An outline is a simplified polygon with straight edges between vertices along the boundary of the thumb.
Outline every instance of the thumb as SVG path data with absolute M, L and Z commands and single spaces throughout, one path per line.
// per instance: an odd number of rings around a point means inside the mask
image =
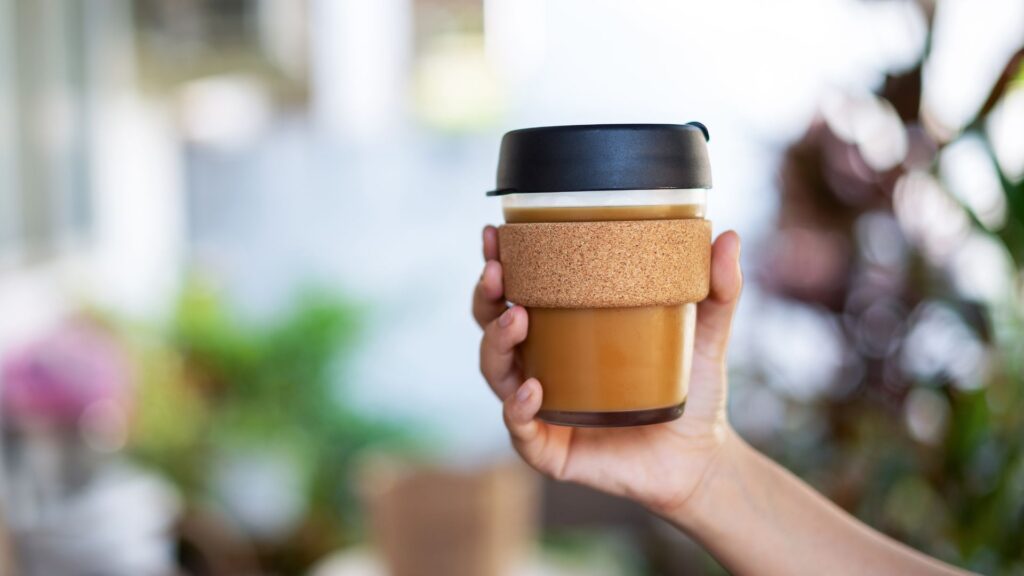
M 740 296 L 743 281 L 739 261 L 741 245 L 739 235 L 733 231 L 727 231 L 719 236 L 712 246 L 710 288 L 708 297 L 698 305 L 695 353 L 707 359 L 717 362 L 724 361 L 731 332 L 732 319 Z

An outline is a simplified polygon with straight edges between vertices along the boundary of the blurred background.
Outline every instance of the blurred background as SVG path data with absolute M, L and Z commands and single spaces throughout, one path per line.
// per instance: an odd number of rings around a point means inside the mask
M 1024 574 L 1024 5 L 1016 0 L 585 1 L 581 0 L 0 0 L 0 575 L 467 574 L 607 575 L 724 573 L 702 550 L 634 506 L 576 487 L 549 484 L 515 464 L 495 401 L 477 371 L 478 331 L 467 310 L 481 267 L 480 228 L 501 219 L 498 203 L 482 194 L 493 185 L 500 134 L 516 127 L 572 123 L 701 121 L 710 126 L 715 185 L 708 202 L 716 230 L 735 228 L 745 239 L 746 286 L 731 354 L 731 418 L 744 436 L 870 525 L 940 558 L 984 573 Z

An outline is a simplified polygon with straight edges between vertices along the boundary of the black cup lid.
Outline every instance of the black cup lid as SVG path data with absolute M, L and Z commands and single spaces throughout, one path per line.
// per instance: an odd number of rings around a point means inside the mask
M 497 175 L 497 188 L 486 194 L 493 196 L 520 193 L 605 190 L 710 188 L 712 183 L 707 147 L 709 135 L 706 127 L 697 121 L 686 124 L 605 124 L 541 127 L 516 130 L 506 133 L 501 142 Z

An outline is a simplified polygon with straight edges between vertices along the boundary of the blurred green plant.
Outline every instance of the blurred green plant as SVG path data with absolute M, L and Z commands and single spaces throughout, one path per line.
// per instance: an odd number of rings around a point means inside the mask
M 368 418 L 345 402 L 343 386 L 348 358 L 359 333 L 361 316 L 356 307 L 320 291 L 305 291 L 286 312 L 265 323 L 248 322 L 233 314 L 217 292 L 194 280 L 184 289 L 171 322 L 159 335 L 136 335 L 132 338 L 141 370 L 132 447 L 135 455 L 168 474 L 184 491 L 189 501 L 202 502 L 212 498 L 211 473 L 225 455 L 263 453 L 273 455 L 292 466 L 304 483 L 301 499 L 306 514 L 291 541 L 278 544 L 275 554 L 286 557 L 272 560 L 275 569 L 299 570 L 328 549 L 353 539 L 353 531 L 359 529 L 353 465 L 360 454 L 371 447 L 396 451 L 416 450 L 412 433 L 396 424 Z
M 1024 574 L 1024 309 L 1021 298 L 1024 257 L 1024 178 L 1007 176 L 998 157 L 991 130 L 993 113 L 1016 91 L 1024 90 L 1024 47 L 1011 56 L 974 117 L 959 129 L 940 127 L 922 100 L 924 72 L 931 56 L 934 2 L 915 1 L 928 27 L 921 60 L 903 71 L 886 76 L 870 104 L 894 120 L 907 143 L 903 159 L 891 165 L 868 158 L 861 143 L 820 118 L 785 153 L 781 173 L 782 204 L 777 235 L 770 243 L 761 280 L 773 293 L 813 308 L 835 326 L 847 355 L 829 392 L 810 402 L 790 402 L 786 428 L 765 448 L 865 521 L 931 554 L 985 573 Z M 986 217 L 954 190 L 942 168 L 948 150 L 965 141 L 979 142 L 998 182 L 1006 215 L 999 219 Z M 971 282 L 984 283 L 986 275 L 997 275 L 1002 291 L 984 296 L 972 294 L 955 281 L 951 253 L 962 248 L 967 258 L 980 258 L 963 247 L 974 236 L 994 247 L 996 265 L 975 270 Z M 957 229 L 961 218 L 967 223 L 948 249 L 935 250 L 927 235 Z M 939 340 L 939 352 L 922 353 L 910 343 L 916 332 L 924 339 Z M 756 368 L 751 378 L 769 383 L 773 375 Z M 806 262 L 816 262 L 817 276 L 808 275 Z M 933 210 L 936 202 L 952 209 Z M 895 134 L 882 137 L 891 144 Z

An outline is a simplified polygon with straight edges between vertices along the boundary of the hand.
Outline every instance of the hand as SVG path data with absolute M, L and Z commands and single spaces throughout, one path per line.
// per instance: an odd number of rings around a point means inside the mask
M 556 479 L 575 482 L 635 500 L 661 514 L 679 514 L 702 485 L 702 481 L 729 439 L 734 437 L 726 417 L 727 374 L 725 361 L 732 319 L 743 283 L 739 264 L 740 240 L 735 231 L 722 234 L 713 244 L 710 295 L 699 304 L 690 387 L 684 415 L 671 423 L 630 428 L 575 428 L 549 424 L 536 418 L 543 398 L 542 384 L 533 378 L 523 382 L 515 347 L 527 338 L 528 312 L 521 306 L 507 307 L 504 299 L 501 264 L 498 260 L 498 237 L 496 228 L 489 226 L 483 232 L 484 271 L 474 293 L 473 315 L 484 330 L 480 355 L 481 371 L 492 389 L 504 403 L 504 418 L 515 448 L 530 466 Z

